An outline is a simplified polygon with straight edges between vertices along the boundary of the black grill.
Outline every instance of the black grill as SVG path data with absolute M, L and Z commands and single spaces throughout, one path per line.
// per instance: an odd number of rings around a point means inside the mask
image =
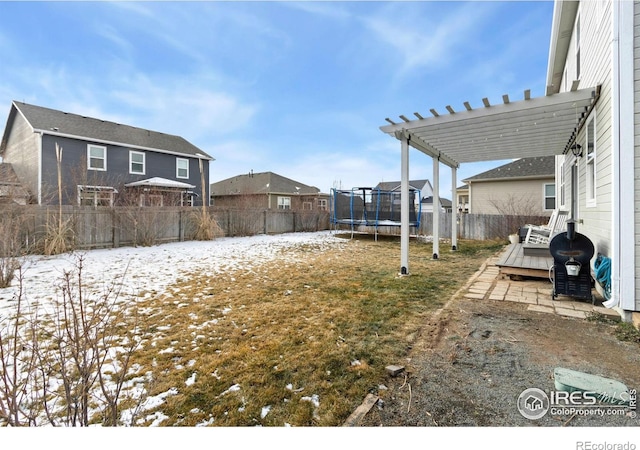
M 590 271 L 590 261 L 594 254 L 594 246 L 588 237 L 575 231 L 575 221 L 569 220 L 567 224 L 567 232 L 559 234 L 552 238 L 549 245 L 550 252 L 554 260 L 554 264 L 550 271 L 550 278 L 554 285 L 552 296 L 554 300 L 559 294 L 587 300 L 595 300 L 592 293 L 593 283 Z

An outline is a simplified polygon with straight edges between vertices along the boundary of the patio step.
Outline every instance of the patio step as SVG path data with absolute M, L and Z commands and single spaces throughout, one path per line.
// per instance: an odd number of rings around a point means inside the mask
M 548 257 L 550 256 L 549 245 L 547 244 L 531 244 L 523 243 L 523 252 L 524 256 L 531 256 Z

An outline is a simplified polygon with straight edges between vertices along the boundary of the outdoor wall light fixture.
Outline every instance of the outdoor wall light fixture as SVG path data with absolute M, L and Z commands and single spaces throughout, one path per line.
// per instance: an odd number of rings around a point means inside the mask
M 580 144 L 574 143 L 570 148 L 572 152 L 573 155 L 577 158 L 582 157 L 582 147 Z

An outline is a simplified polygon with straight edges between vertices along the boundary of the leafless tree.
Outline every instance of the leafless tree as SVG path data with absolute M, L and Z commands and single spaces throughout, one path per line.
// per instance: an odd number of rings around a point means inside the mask
M 529 223 L 535 223 L 540 220 L 540 213 L 539 200 L 534 194 L 520 194 L 510 193 L 503 197 L 497 198 L 493 197 L 488 199 L 488 203 L 492 205 L 504 219 L 500 225 L 500 230 L 491 230 L 493 236 L 502 236 L 517 233 L 519 228 L 523 225 Z

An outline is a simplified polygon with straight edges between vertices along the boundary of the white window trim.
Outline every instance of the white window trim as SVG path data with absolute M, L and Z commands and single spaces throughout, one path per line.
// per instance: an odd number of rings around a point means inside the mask
M 289 210 L 291 209 L 291 197 L 287 197 L 279 196 L 278 199 L 278 209 Z
M 586 132 L 585 137 L 584 159 L 585 161 L 585 191 L 586 207 L 597 207 L 597 125 L 595 112 L 587 120 L 585 127 Z M 592 122 L 593 124 L 593 151 L 590 157 L 588 150 L 589 127 Z M 590 165 L 593 171 L 590 175 Z M 593 196 L 589 197 L 592 192 Z
M 130 150 L 129 155 L 129 173 L 132 174 L 141 175 L 145 175 L 146 173 L 146 153 L 132 150 Z M 133 171 L 133 162 L 132 158 L 134 154 L 138 155 L 142 155 L 142 171 L 138 172 L 139 171 Z M 141 164 L 138 162 L 136 162 L 136 164 Z
M 107 171 L 107 146 L 101 146 L 93 144 L 87 144 L 87 169 L 90 170 L 103 171 Z M 104 168 L 99 168 L 91 167 L 91 158 L 92 160 L 91 152 L 91 148 L 96 148 L 101 149 L 105 152 L 103 158 L 97 158 L 93 157 L 93 159 L 102 159 L 104 163 Z
M 560 164 L 559 171 L 557 179 L 559 180 L 558 186 L 556 188 L 556 204 L 560 209 L 565 209 L 566 203 L 566 176 L 565 172 L 566 168 L 566 162 L 564 158 Z
M 189 160 L 185 158 L 176 158 L 176 178 L 185 179 L 189 179 Z M 180 162 L 182 162 L 182 161 L 186 162 L 186 167 L 187 175 L 185 176 L 180 176 Z
M 543 203 L 542 207 L 544 211 L 552 211 L 556 209 L 558 204 L 557 187 L 554 183 L 543 183 L 542 189 L 543 191 Z M 554 186 L 554 208 L 550 209 L 549 210 L 546 206 L 546 201 L 548 198 L 552 198 L 551 196 L 547 196 L 546 189 L 547 186 Z

